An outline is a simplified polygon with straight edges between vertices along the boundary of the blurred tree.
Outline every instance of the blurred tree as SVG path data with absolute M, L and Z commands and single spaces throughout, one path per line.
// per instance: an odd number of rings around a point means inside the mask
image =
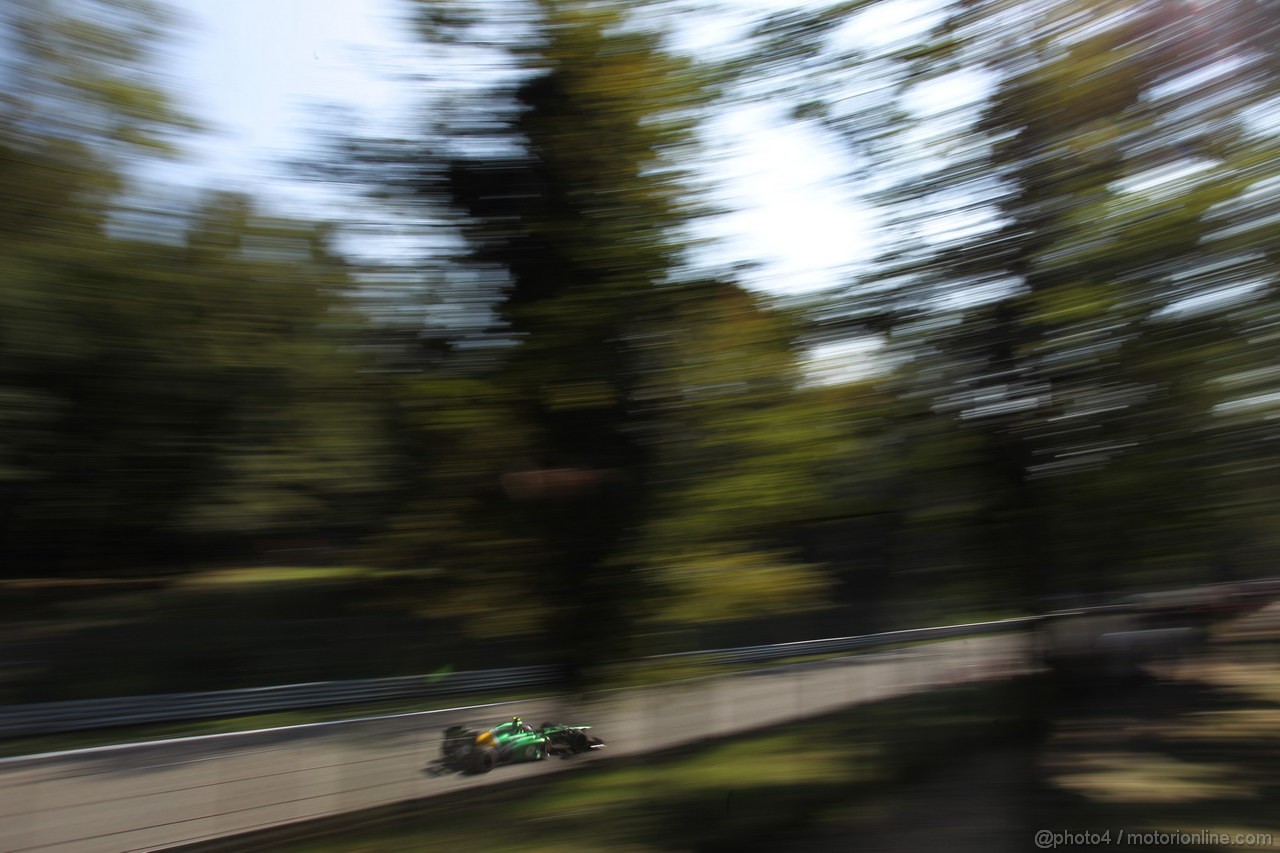
M 641 610 L 660 622 L 692 624 L 766 617 L 830 602 L 831 580 L 816 567 L 804 565 L 794 552 L 801 525 L 829 512 L 834 494 L 828 468 L 849 440 L 829 399 L 805 389 L 798 351 L 800 328 L 786 315 L 734 285 L 698 281 L 683 288 L 683 308 L 647 345 L 653 358 L 640 394 L 653 416 L 649 425 L 657 452 L 653 489 L 659 497 L 646 520 L 640 546 L 656 595 Z
M 22 277 L 5 282 L 8 297 L 34 292 L 39 300 L 15 301 L 6 317 L 4 386 L 26 406 L 15 406 L 4 445 L 10 454 L 6 501 L 7 534 L 14 566 L 106 571 L 126 563 L 170 560 L 200 539 L 243 546 L 253 537 L 322 532 L 331 537 L 368 527 L 385 471 L 385 432 L 378 419 L 377 397 L 359 375 L 361 359 L 342 347 L 358 321 L 335 310 L 349 281 L 317 227 L 257 216 L 244 199 L 215 195 L 195 216 L 184 245 L 157 245 L 84 234 L 54 257 L 23 254 Z
M 1202 442 L 1217 434 L 1222 454 L 1263 464 L 1271 450 L 1239 431 L 1224 435 L 1217 376 L 1257 366 L 1258 320 L 1272 311 L 1275 248 L 1258 228 L 1223 229 L 1214 222 L 1275 179 L 1274 137 L 1251 130 L 1249 116 L 1262 109 L 1275 80 L 1262 47 L 1248 47 L 1232 3 L 1064 2 L 1030 5 L 999 2 L 959 3 L 921 48 L 899 52 L 904 93 L 974 67 L 985 68 L 996 86 L 979 114 L 967 103 L 906 125 L 901 134 L 947 150 L 947 157 L 926 156 L 910 143 L 902 145 L 917 161 L 883 167 L 908 175 L 880 197 L 892 205 L 898 241 L 846 310 L 861 322 L 893 330 L 892 345 L 902 355 L 898 394 L 927 399 L 933 412 L 960 429 L 934 438 L 978 483 L 981 500 L 962 522 L 978 533 L 981 560 L 994 567 L 996 587 L 1031 604 L 1050 591 L 1100 590 L 1130 581 L 1185 582 L 1200 578 L 1234 522 L 1211 509 L 1225 495 L 1208 492 L 1226 470 Z
M 216 468 L 203 481 L 184 518 L 193 529 L 226 535 L 317 535 L 341 541 L 368 530 L 377 520 L 390 464 L 382 389 L 363 375 L 370 362 L 350 349 L 365 325 L 345 299 L 354 287 L 343 260 L 330 248 L 327 226 L 281 220 L 256 213 L 248 199 L 216 194 L 195 217 L 184 248 L 166 266 L 186 270 L 190 283 L 179 307 L 196 315 L 183 336 L 160 349 L 191 361 L 191 370 L 203 370 L 210 380 L 201 397 L 220 406 L 223 430 L 210 448 Z
M 3 108 L 19 135 L 84 145 L 91 154 L 116 165 L 147 152 L 176 154 L 181 140 L 197 125 L 178 108 L 167 91 L 157 83 L 155 56 L 178 22 L 161 5 L 145 0 L 11 0 L 0 13 L 4 49 L 0 72 L 5 82 Z
M 0 101 L 0 187 L 7 201 L 0 215 L 0 521 L 7 572 L 108 572 L 136 565 L 215 556 L 256 536 L 314 531 L 356 532 L 369 524 L 385 467 L 385 437 L 361 362 L 348 348 L 360 323 L 342 306 L 351 282 L 323 227 L 265 217 L 245 198 L 214 194 L 200 204 L 158 205 L 136 186 L 154 158 L 170 156 L 193 124 L 176 111 L 153 77 L 149 58 L 171 23 L 144 2 L 63 3 L 21 0 L 3 9 L 5 96 Z
M 663 51 L 661 34 L 621 3 L 541 2 L 503 11 L 496 23 L 483 15 L 425 16 L 421 28 L 427 43 L 482 45 L 497 31 L 516 66 L 489 55 L 486 74 L 503 82 L 478 94 L 444 97 L 425 79 L 422 90 L 436 107 L 413 138 L 364 145 L 323 174 L 367 181 L 384 200 L 421 210 L 416 221 L 456 228 L 466 245 L 440 273 L 439 300 L 416 337 L 442 341 L 428 358 L 396 361 L 414 371 L 403 383 L 400 405 L 422 477 L 420 491 L 382 540 L 383 552 L 447 567 L 451 589 L 430 603 L 436 612 L 466 613 L 484 630 L 514 632 L 541 624 L 574 673 L 623 651 L 632 617 L 738 618 L 762 611 L 761 588 L 770 588 L 769 610 L 812 604 L 826 587 L 819 575 L 788 557 L 782 529 L 817 493 L 804 477 L 816 467 L 822 430 L 795 401 L 799 376 L 789 342 L 795 331 L 731 285 L 689 281 L 683 269 L 691 222 L 703 213 L 687 168 L 695 149 L 697 125 L 722 73 Z M 670 564 L 684 556 L 687 572 Z
M 621 5 L 572 2 L 536 3 L 536 36 L 514 50 L 525 70 L 508 106 L 480 108 L 504 119 L 496 130 L 497 145 L 463 137 L 443 178 L 443 190 L 467 218 L 463 227 L 475 267 L 499 271 L 508 282 L 496 307 L 503 334 L 518 342 L 492 379 L 527 438 L 525 460 L 507 459 L 509 508 L 487 504 L 485 516 L 506 518 L 505 527 L 532 546 L 510 550 L 524 562 L 518 584 L 528 608 L 544 607 L 552 640 L 574 673 L 617 652 L 629 598 L 637 593 L 635 567 L 619 559 L 648 501 L 654 451 L 638 434 L 645 415 L 634 399 L 640 375 L 638 334 L 661 319 L 672 299 L 663 290 L 680 256 L 676 233 L 695 212 L 675 159 L 690 148 L 694 109 L 707 98 L 695 68 L 663 53 L 656 36 L 633 25 Z
M 0 491 L 6 541 L 26 527 L 34 490 L 50 480 L 46 462 L 61 451 L 56 425 L 65 421 L 70 404 L 54 375 L 66 377 L 68 363 L 94 357 L 77 326 L 90 321 L 93 307 L 85 299 L 88 284 L 68 282 L 66 268 L 78 257 L 94 266 L 110 254 L 110 244 L 101 230 L 123 182 L 121 169 L 144 149 L 153 150 L 168 136 L 189 126 L 145 76 L 154 43 L 153 10 L 144 4 L 88 3 L 71 10 L 67 5 L 39 0 L 18 0 L 0 9 L 0 77 L 4 82 L 0 105 L 0 192 L 6 198 L 0 216 L 0 392 L 5 404 L 0 421 Z M 62 538 L 45 530 L 43 537 Z

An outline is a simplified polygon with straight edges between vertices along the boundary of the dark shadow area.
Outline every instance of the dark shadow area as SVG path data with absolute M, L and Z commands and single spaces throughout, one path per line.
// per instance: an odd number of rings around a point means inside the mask
M 1046 715 L 1038 728 L 1030 718 L 1023 737 L 1011 737 L 993 748 L 954 754 L 952 760 L 932 766 L 868 797 L 855 793 L 835 807 L 821 810 L 799 834 L 774 834 L 750 848 L 761 851 L 912 851 L 942 846 L 951 851 L 1021 851 L 1041 847 L 1037 832 L 1052 833 L 1040 849 L 1087 850 L 1116 846 L 1128 850 L 1182 850 L 1269 849 L 1280 834 L 1280 656 L 1251 653 L 1230 646 L 1214 649 L 1162 669 L 1163 677 L 1095 683 L 1091 690 L 1042 680 L 1038 700 Z M 1249 844 L 1249 834 L 1272 834 L 1272 843 Z

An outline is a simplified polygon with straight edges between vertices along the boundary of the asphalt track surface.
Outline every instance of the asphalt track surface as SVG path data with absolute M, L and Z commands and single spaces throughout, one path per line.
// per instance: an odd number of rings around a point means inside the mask
M 554 698 L 295 726 L 251 732 L 196 737 L 0 760 L 0 851 L 7 853 L 119 853 L 155 850 L 537 774 L 558 772 L 601 756 L 634 754 L 813 716 L 839 708 L 950 684 L 1002 678 L 1028 671 L 1030 656 L 1027 635 L 1009 634 L 948 641 L 892 651 L 692 680 L 654 688 L 618 691 L 573 704 Z M 557 759 L 499 768 L 484 777 L 442 773 L 433 766 L 445 727 L 461 724 L 484 727 L 518 714 L 533 725 L 546 721 L 589 725 L 609 743 L 605 750 L 565 761 Z

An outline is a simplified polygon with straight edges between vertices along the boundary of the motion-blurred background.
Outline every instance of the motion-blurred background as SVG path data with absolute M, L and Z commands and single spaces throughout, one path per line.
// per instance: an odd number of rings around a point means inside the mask
M 832 3 L 686 2 L 149 3 L 142 0 L 10 0 L 0 12 L 0 608 L 0 701 L 11 703 L 555 662 L 579 684 L 607 662 L 664 652 L 994 618 L 1271 574 L 1278 547 L 1280 124 L 1277 7 L 1268 0 L 885 0 Z
M 427 674 L 424 690 L 476 669 L 552 666 L 560 696 L 649 684 L 576 706 L 627 759 L 511 802 L 506 822 L 475 806 L 388 840 L 311 850 L 514 849 L 542 837 L 546 849 L 773 850 L 794 829 L 796 849 L 1031 849 L 1033 830 L 1280 831 L 1275 582 L 1280 539 L 1280 8 L 1274 0 L 416 0 L 9 0 L 0 7 L 0 713 L 39 703 Z M 189 768 L 160 747 L 72 755 L 63 749 L 212 728 L 157 728 L 62 736 L 43 710 L 20 730 L 49 736 L 0 744 L 3 760 L 0 847 L 90 850 L 215 834 L 453 789 L 418 772 L 432 717 L 380 717 L 339 728 L 193 744 Z M 999 631 L 889 653 L 670 687 L 672 679 L 707 673 L 686 652 L 1046 615 Z M 825 710 L 878 697 L 878 704 L 678 757 L 641 758 L 645 749 L 802 717 L 820 692 Z M 365 707 L 220 723 L 223 731 L 312 721 Z M 1275 836 L 1252 836 L 1193 849 L 1270 849 Z M 923 837 L 943 822 L 971 835 Z

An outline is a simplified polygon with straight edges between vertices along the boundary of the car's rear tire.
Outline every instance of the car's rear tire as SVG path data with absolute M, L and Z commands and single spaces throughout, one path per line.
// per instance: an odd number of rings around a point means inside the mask
M 448 764 L 454 764 L 460 761 L 467 751 L 474 740 L 475 735 L 459 725 L 446 729 L 441 747 L 441 758 Z
M 498 755 L 496 750 L 491 747 L 484 747 L 474 752 L 471 759 L 471 768 L 473 773 L 481 774 L 487 773 L 493 769 L 498 762 Z

